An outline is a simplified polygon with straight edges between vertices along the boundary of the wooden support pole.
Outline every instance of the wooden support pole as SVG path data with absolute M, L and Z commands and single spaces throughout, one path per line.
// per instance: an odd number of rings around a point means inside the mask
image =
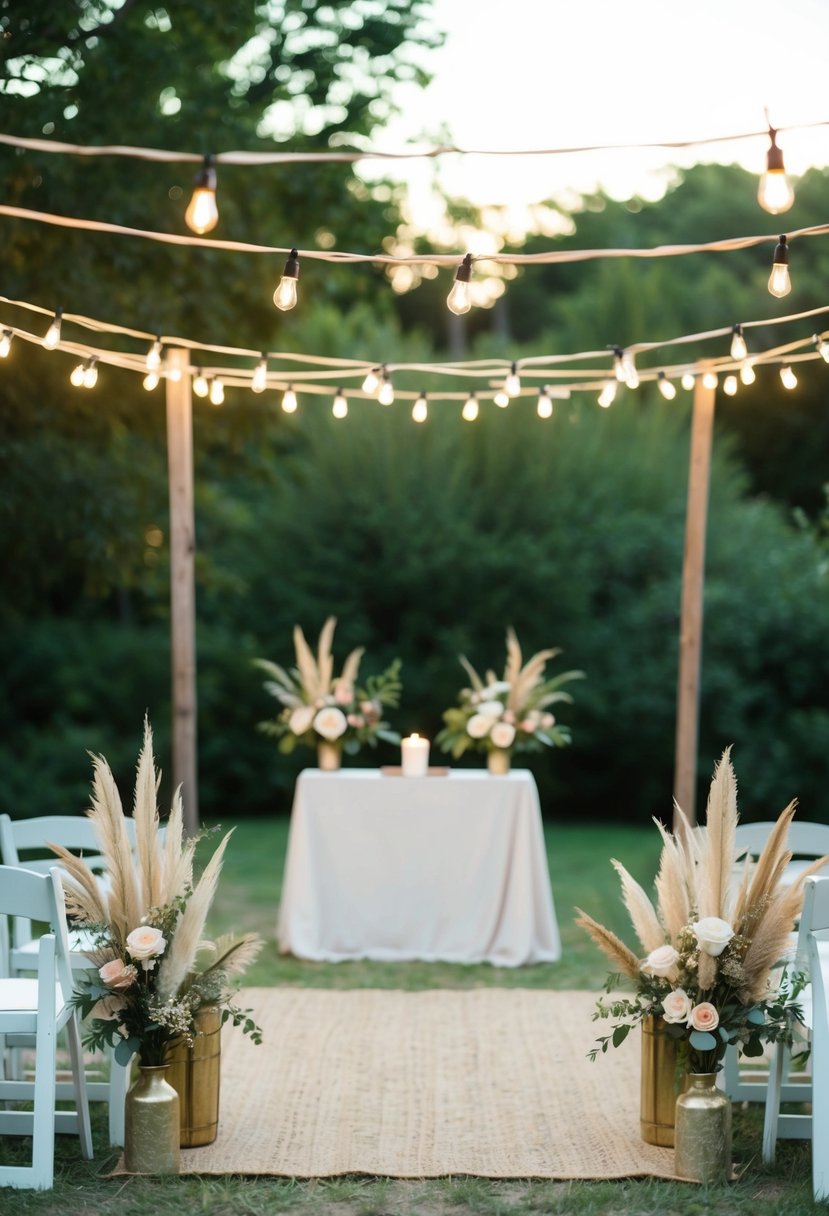
M 699 703 L 703 626 L 703 598 L 706 536 L 712 440 L 716 389 L 706 387 L 700 374 L 696 379 L 694 391 L 682 585 L 677 700 L 674 793 L 675 805 L 682 809 L 691 825 L 696 822 L 696 777 L 699 719 Z M 678 816 L 674 815 L 674 831 L 679 827 Z
M 197 711 L 196 696 L 195 593 L 194 564 L 195 554 L 192 407 L 188 352 L 174 347 L 167 352 L 167 367 L 170 372 L 180 371 L 179 379 L 166 378 L 170 527 L 172 726 L 172 773 L 174 787 L 182 786 L 184 830 L 192 836 L 199 828 L 196 743 Z

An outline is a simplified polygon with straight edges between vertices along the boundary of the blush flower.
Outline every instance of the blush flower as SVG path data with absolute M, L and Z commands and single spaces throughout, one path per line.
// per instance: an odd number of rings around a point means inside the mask
M 347 719 L 341 710 L 333 706 L 326 706 L 317 713 L 313 721 L 314 730 L 326 740 L 333 741 L 341 737 L 347 729 Z
M 167 943 L 160 929 L 149 926 L 140 926 L 128 934 L 126 941 L 127 951 L 133 960 L 142 962 L 155 959 L 163 953 Z
M 686 991 L 680 987 L 671 991 L 662 1001 L 663 1018 L 666 1023 L 675 1024 L 686 1024 L 692 1008 L 692 1002 Z
M 490 739 L 495 746 L 501 748 L 509 748 L 512 744 L 515 738 L 515 726 L 505 721 L 494 723 L 490 732 Z
M 291 713 L 288 722 L 290 731 L 295 735 L 299 736 L 304 734 L 311 728 L 316 711 L 314 705 L 299 705 Z
M 709 1002 L 701 1002 L 691 1009 L 687 1024 L 697 1031 L 713 1031 L 719 1024 L 719 1015 L 714 1005 Z
M 131 964 L 127 964 L 122 958 L 116 958 L 101 966 L 98 973 L 101 980 L 106 986 L 114 991 L 126 990 L 133 985 L 138 975 L 136 967 Z
M 466 725 L 467 732 L 471 738 L 478 739 L 486 737 L 489 733 L 492 723 L 492 718 L 480 713 L 476 713 L 470 717 Z

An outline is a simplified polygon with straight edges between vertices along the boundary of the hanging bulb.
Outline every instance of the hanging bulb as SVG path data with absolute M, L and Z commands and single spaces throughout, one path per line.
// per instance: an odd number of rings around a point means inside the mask
M 767 171 L 761 176 L 758 191 L 758 203 L 768 213 L 776 215 L 786 211 L 794 204 L 794 192 L 785 171 L 782 151 L 776 143 L 776 131 L 769 127 L 770 145 L 767 154 Z
M 267 383 L 267 355 L 263 352 L 253 374 L 252 379 L 251 388 L 254 393 L 260 393 L 265 390 Z
M 62 308 L 58 308 L 55 313 L 52 321 L 43 339 L 42 345 L 49 350 L 54 349 L 59 343 L 61 334 Z
M 219 217 L 216 199 L 217 177 L 212 156 L 207 155 L 204 159 L 202 167 L 194 180 L 194 188 L 192 196 L 185 213 L 185 222 L 191 230 L 199 235 L 203 235 L 215 228 Z
M 614 348 L 614 373 L 616 381 L 620 383 L 624 383 L 627 375 L 624 360 L 624 353 L 623 349 L 619 347 Z
M 745 361 L 740 369 L 739 376 L 743 385 L 748 386 L 754 383 L 756 379 L 756 375 L 753 364 L 749 361 Z
M 154 390 L 158 386 L 160 379 L 160 375 L 158 371 L 149 371 L 143 379 L 142 383 L 145 390 L 150 391 Z
M 384 369 L 377 398 L 380 404 L 387 406 L 391 405 L 394 400 L 394 390 L 392 382 L 388 375 Z
M 829 341 L 823 336 L 815 334 L 813 337 L 817 350 L 821 357 L 825 362 L 829 363 Z M 4 353 L 0 346 L 0 354 L 8 353 L 8 347 Z
M 193 381 L 193 394 L 200 398 L 206 398 L 209 393 L 209 384 L 201 369 L 197 369 L 196 375 Z
M 217 376 L 212 379 L 210 383 L 209 399 L 211 403 L 216 406 L 222 405 L 225 399 L 224 394 L 224 387 L 222 379 Z
M 162 345 L 160 337 L 154 341 L 149 349 L 146 357 L 145 364 L 147 371 L 157 370 L 160 368 L 162 359 Z
M 72 369 L 69 379 L 71 384 L 75 387 L 80 387 L 84 385 L 85 366 L 82 362 Z
M 627 387 L 631 389 L 635 389 L 640 385 L 639 376 L 636 368 L 633 354 L 629 351 L 625 351 L 622 358 L 622 365 L 624 372 L 624 381 Z
M 517 369 L 517 364 L 513 361 L 510 372 L 505 379 L 504 386 L 504 390 L 510 399 L 515 398 L 520 394 L 521 388 L 520 378 Z
M 666 400 L 673 400 L 676 396 L 676 390 L 675 386 L 667 377 L 664 371 L 659 371 L 657 379 L 657 384 L 660 392 Z
M 13 331 L 5 328 L 0 336 L 0 358 L 6 358 L 9 354 L 13 337 L 14 337 Z
M 618 388 L 618 382 L 614 379 L 605 381 L 598 398 L 598 405 L 605 408 L 611 407 L 616 397 Z
M 789 252 L 787 238 L 785 234 L 779 236 L 779 242 L 775 248 L 771 273 L 768 283 L 768 291 L 777 298 L 784 298 L 791 290 L 791 284 L 789 270 Z
M 342 388 L 338 388 L 332 404 L 332 412 L 334 417 L 338 419 L 346 418 L 348 411 L 348 404 Z
M 428 416 L 428 411 L 427 398 L 425 392 L 421 391 L 412 408 L 412 417 L 415 422 L 422 423 L 426 421 Z
M 374 368 L 369 371 L 365 377 L 362 384 L 362 391 L 367 394 L 372 395 L 376 392 L 379 386 L 380 382 L 378 374 L 379 368 Z
M 289 386 L 284 392 L 281 405 L 283 411 L 290 414 L 296 412 L 298 404 L 297 398 L 293 389 Z
M 470 422 L 477 419 L 479 412 L 479 406 L 477 398 L 474 393 L 470 393 L 462 409 L 462 415 L 463 419 Z
M 471 307 L 470 290 L 470 284 L 472 260 L 471 254 L 467 253 L 456 271 L 454 284 L 447 298 L 447 306 L 452 313 L 459 316 L 468 313 Z
M 716 389 L 718 385 L 718 379 L 717 374 L 711 371 L 708 371 L 703 374 L 702 381 L 704 387 L 711 389 Z
M 88 389 L 92 388 L 96 385 L 98 377 L 97 361 L 97 357 L 90 357 L 85 364 L 83 374 L 83 386 Z
M 732 337 L 730 349 L 731 358 L 739 363 L 746 358 L 748 353 L 747 346 L 740 324 L 735 324 L 732 329 Z
M 273 304 L 282 311 L 287 311 L 295 307 L 297 300 L 297 286 L 299 274 L 299 265 L 298 250 L 293 248 L 285 264 L 283 275 L 273 296 Z
M 730 374 L 725 377 L 723 384 L 723 390 L 726 395 L 731 396 L 737 395 L 738 387 L 738 381 L 737 376 L 733 374 Z
M 792 390 L 797 386 L 798 382 L 796 375 L 789 365 L 786 365 L 781 368 L 779 373 L 782 384 L 788 390 Z
M 176 383 L 180 382 L 182 375 L 182 371 L 180 367 L 176 366 L 169 366 L 166 356 L 162 359 L 161 368 L 161 375 L 170 381 Z
M 537 413 L 539 418 L 546 419 L 551 417 L 553 413 L 553 403 L 551 398 L 547 386 L 542 386 L 539 392 L 537 404 Z
M 501 408 L 506 408 L 510 402 L 510 397 L 503 386 L 502 388 L 497 391 L 494 397 L 494 403 Z
M 681 387 L 687 391 L 693 390 L 695 383 L 695 378 L 692 372 L 685 372 L 681 378 Z

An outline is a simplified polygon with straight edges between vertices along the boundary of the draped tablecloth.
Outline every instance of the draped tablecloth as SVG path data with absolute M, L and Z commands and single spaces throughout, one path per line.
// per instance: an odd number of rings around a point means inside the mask
M 450 771 L 446 776 L 409 777 L 385 775 L 379 770 L 343 770 L 332 773 L 309 769 L 299 775 L 293 804 L 278 927 L 279 950 L 307 959 L 332 962 L 350 959 L 488 962 L 505 967 L 559 959 L 561 949 L 545 852 L 537 788 L 529 770 L 514 770 L 502 777 L 475 770 Z

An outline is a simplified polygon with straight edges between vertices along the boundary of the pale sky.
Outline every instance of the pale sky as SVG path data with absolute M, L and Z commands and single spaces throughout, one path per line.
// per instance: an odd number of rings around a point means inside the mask
M 397 150 L 413 140 L 425 146 L 446 142 L 473 148 L 534 148 L 670 141 L 763 130 L 767 107 L 772 125 L 780 127 L 829 121 L 826 59 L 829 48 L 829 0 L 569 0 L 434 0 L 435 21 L 447 34 L 446 45 L 424 59 L 435 79 L 425 92 L 403 88 L 399 94 L 404 114 L 374 140 L 379 149 Z M 435 213 L 429 203 L 430 184 L 436 173 L 449 194 L 512 207 L 518 226 L 525 207 L 544 198 L 603 187 L 615 197 L 660 197 L 667 179 L 666 166 L 716 160 L 738 162 L 760 174 L 764 168 L 767 138 L 677 151 L 625 151 L 519 158 L 446 155 L 435 162 L 407 162 L 384 173 L 403 176 L 409 185 L 415 221 L 428 228 Z M 787 169 L 794 177 L 812 165 L 829 165 L 829 126 L 779 135 Z

